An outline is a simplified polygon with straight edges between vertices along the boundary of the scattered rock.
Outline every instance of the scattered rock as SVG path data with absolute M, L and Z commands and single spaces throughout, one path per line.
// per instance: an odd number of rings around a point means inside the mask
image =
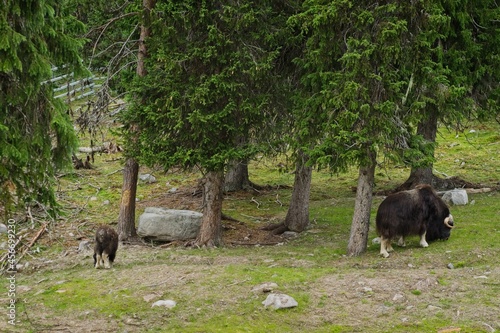
M 171 194 L 176 193 L 178 189 L 175 187 L 171 188 L 170 190 L 166 191 Z
M 276 294 L 272 293 L 267 296 L 266 300 L 261 303 L 266 307 L 272 306 L 273 308 L 278 309 L 285 308 L 289 308 L 298 306 L 298 305 L 297 301 L 290 296 L 289 296 L 285 294 Z
M 366 293 L 372 293 L 373 291 L 374 290 L 370 287 L 363 287 L 363 292 Z
M 92 247 L 90 241 L 88 240 L 82 240 L 79 244 L 78 248 L 78 252 L 80 253 L 84 253 L 87 252 L 92 251 Z
M 140 180 L 145 183 L 149 184 L 157 182 L 156 177 L 152 176 L 154 175 L 148 174 L 142 174 L 138 176 L 139 180 Z
M 5 224 L 1 223 L 0 224 L 0 233 L 7 233 L 7 226 Z
M 296 232 L 290 231 L 286 231 L 281 235 L 285 238 L 294 238 L 298 236 L 298 233 Z
M 454 269 L 454 265 L 451 263 L 450 262 L 447 266 L 448 269 Z
M 444 193 L 442 198 L 446 203 L 456 205 L 466 205 L 468 202 L 468 198 L 467 191 L 463 189 L 455 189 L 453 190 L 447 191 Z
M 152 305 L 152 307 L 159 306 L 163 306 L 169 309 L 174 308 L 176 306 L 176 302 L 172 300 L 161 300 L 154 302 Z
M 195 238 L 199 231 L 203 215 L 198 212 L 186 210 L 177 210 L 161 208 L 148 207 L 139 218 L 139 222 L 137 232 L 140 237 L 158 241 L 165 241 L 186 240 Z
M 372 244 L 380 244 L 380 239 L 381 238 L 377 237 L 372 240 Z
M 432 311 L 441 310 L 441 308 L 433 305 L 429 305 L 428 304 L 427 309 Z
M 397 295 L 396 293 L 392 299 L 394 302 L 402 302 L 404 300 L 404 296 L 403 295 L 398 293 Z
M 275 283 L 271 282 L 267 282 L 260 285 L 256 286 L 253 288 L 252 289 L 253 292 L 261 292 L 265 293 L 273 291 L 274 289 L 278 287 L 279 286 Z

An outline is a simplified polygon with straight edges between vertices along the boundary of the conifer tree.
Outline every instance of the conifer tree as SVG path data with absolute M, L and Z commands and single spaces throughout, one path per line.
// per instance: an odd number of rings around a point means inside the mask
M 63 104 L 53 98 L 52 87 L 46 81 L 51 78 L 52 66 L 67 66 L 68 70 L 81 71 L 79 54 L 81 42 L 71 36 L 84 27 L 72 16 L 66 1 L 46 0 L 28 2 L 16 0 L 4 1 L 0 9 L 0 193 L 1 207 L 8 216 L 17 205 L 37 203 L 47 205 L 47 209 L 54 214 L 56 206 L 53 184 L 55 172 L 69 163 L 71 154 L 76 145 L 76 138 L 71 121 Z
M 274 96 L 271 89 L 273 77 L 269 74 L 279 54 L 279 47 L 275 41 L 278 30 L 272 27 L 281 18 L 268 1 L 249 2 L 217 1 L 166 1 L 156 4 L 155 17 L 151 26 L 151 36 L 147 42 L 149 57 L 146 61 L 147 76 L 137 79 L 131 92 L 135 99 L 123 117 L 127 132 L 126 147 L 129 154 L 147 165 L 159 165 L 167 169 L 177 165 L 186 168 L 198 168 L 203 173 L 203 219 L 200 232 L 195 242 L 199 246 L 218 246 L 222 244 L 221 227 L 222 193 L 224 182 L 224 172 L 229 161 L 244 160 L 254 155 L 262 146 L 256 131 L 262 131 L 270 121 L 271 109 L 269 102 Z M 240 145 L 234 145 L 246 132 L 252 139 Z M 138 133 L 131 127 L 137 124 Z

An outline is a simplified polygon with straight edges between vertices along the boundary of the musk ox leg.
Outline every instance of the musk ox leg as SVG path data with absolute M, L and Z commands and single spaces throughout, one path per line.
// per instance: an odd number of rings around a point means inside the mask
M 398 246 L 403 247 L 407 246 L 406 245 L 405 241 L 404 236 L 401 236 L 398 241 Z
M 104 268 L 108 269 L 112 267 L 112 260 L 111 262 L 110 257 L 107 253 L 103 253 L 103 260 Z
M 103 267 L 104 262 L 101 254 L 96 254 L 94 255 L 95 263 L 95 268 L 98 269 L 102 267 Z
M 393 246 L 392 248 L 391 240 L 387 239 L 389 240 L 386 240 L 386 249 L 388 253 L 389 251 L 389 253 L 394 251 Z
M 420 245 L 425 248 L 426 247 L 428 247 L 428 243 L 426 241 L 426 232 L 424 232 L 420 237 Z
M 380 238 L 381 249 L 380 247 L 380 255 L 381 255 L 385 258 L 389 257 L 388 249 L 387 247 L 388 245 L 391 251 L 392 249 L 390 242 L 390 239 L 387 239 L 382 236 Z

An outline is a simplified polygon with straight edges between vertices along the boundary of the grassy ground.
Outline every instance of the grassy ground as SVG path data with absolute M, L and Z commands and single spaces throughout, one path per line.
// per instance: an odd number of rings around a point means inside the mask
M 97 156 L 94 169 L 69 173 L 59 178 L 58 195 L 65 212 L 62 218 L 49 224 L 48 230 L 23 258 L 21 271 L 16 274 L 16 326 L 9 325 L 7 314 L 0 319 L 0 331 L 27 332 L 302 332 L 306 330 L 310 332 L 492 332 L 500 330 L 500 251 L 498 244 L 500 233 L 500 195 L 498 191 L 468 195 L 474 204 L 451 208 L 456 225 L 449 240 L 431 243 L 427 249 L 418 248 L 418 238 L 410 238 L 406 248 L 397 247 L 389 259 L 380 258 L 378 245 L 370 244 L 375 235 L 372 221 L 367 252 L 356 259 L 345 256 L 354 204 L 355 170 L 347 174 L 333 175 L 323 171 L 314 173 L 310 209 L 312 228 L 292 240 L 277 238 L 274 246 L 234 246 L 245 237 L 254 238 L 256 245 L 263 236 L 255 228 L 284 218 L 291 193 L 291 188 L 276 185 L 293 185 L 293 175 L 277 168 L 278 161 L 253 161 L 250 167 L 250 178 L 257 184 L 274 185 L 273 189 L 259 193 L 236 193 L 225 197 L 224 212 L 243 223 L 225 222 L 225 247 L 209 250 L 177 246 L 163 247 L 153 244 L 120 246 L 114 268 L 110 270 L 94 270 L 90 251 L 77 251 L 79 241 L 91 238 L 98 223 L 116 224 L 121 190 L 121 160 L 119 154 Z M 498 186 L 500 179 L 500 125 L 492 124 L 471 127 L 459 135 L 442 130 L 437 153 L 436 174 L 456 176 L 487 186 Z M 190 195 L 199 175 L 170 172 L 166 174 L 143 168 L 141 172 L 152 172 L 159 180 L 153 184 L 140 184 L 138 188 L 138 216 L 146 206 L 163 205 L 169 208 L 199 209 L 199 199 Z M 300 304 L 293 309 L 273 310 L 262 306 L 267 294 L 251 290 L 266 281 L 278 284 L 274 291 L 291 295 Z M 377 171 L 377 190 L 394 188 L 405 180 L 410 172 L 406 167 L 388 166 Z M 33 230 L 29 221 L 18 223 L 19 234 L 33 235 L 44 221 L 35 220 Z M 152 307 L 153 302 L 167 299 L 177 301 L 175 308 Z M 375 197 L 372 211 L 373 217 L 383 197 Z M 9 305 L 9 298 L 6 291 L 0 297 L 3 304 Z M 9 281 L 4 279 L 1 287 L 8 291 Z M 175 193 L 167 193 L 174 187 L 179 190 Z M 0 243 L 7 241 L 3 234 Z

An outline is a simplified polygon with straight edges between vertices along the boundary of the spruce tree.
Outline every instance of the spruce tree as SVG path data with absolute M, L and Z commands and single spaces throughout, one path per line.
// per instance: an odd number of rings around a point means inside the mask
M 46 81 L 51 78 L 53 66 L 67 66 L 68 70 L 81 71 L 79 53 L 82 42 L 71 36 L 83 28 L 79 22 L 72 17 L 65 1 L 45 0 L 29 2 L 13 0 L 4 2 L 0 9 L 0 191 L 1 209 L 8 216 L 16 206 L 35 203 L 47 205 L 46 209 L 54 214 L 56 206 L 53 184 L 55 172 L 69 163 L 71 154 L 76 145 L 76 138 L 71 120 L 64 105 L 53 98 L 52 87 Z

